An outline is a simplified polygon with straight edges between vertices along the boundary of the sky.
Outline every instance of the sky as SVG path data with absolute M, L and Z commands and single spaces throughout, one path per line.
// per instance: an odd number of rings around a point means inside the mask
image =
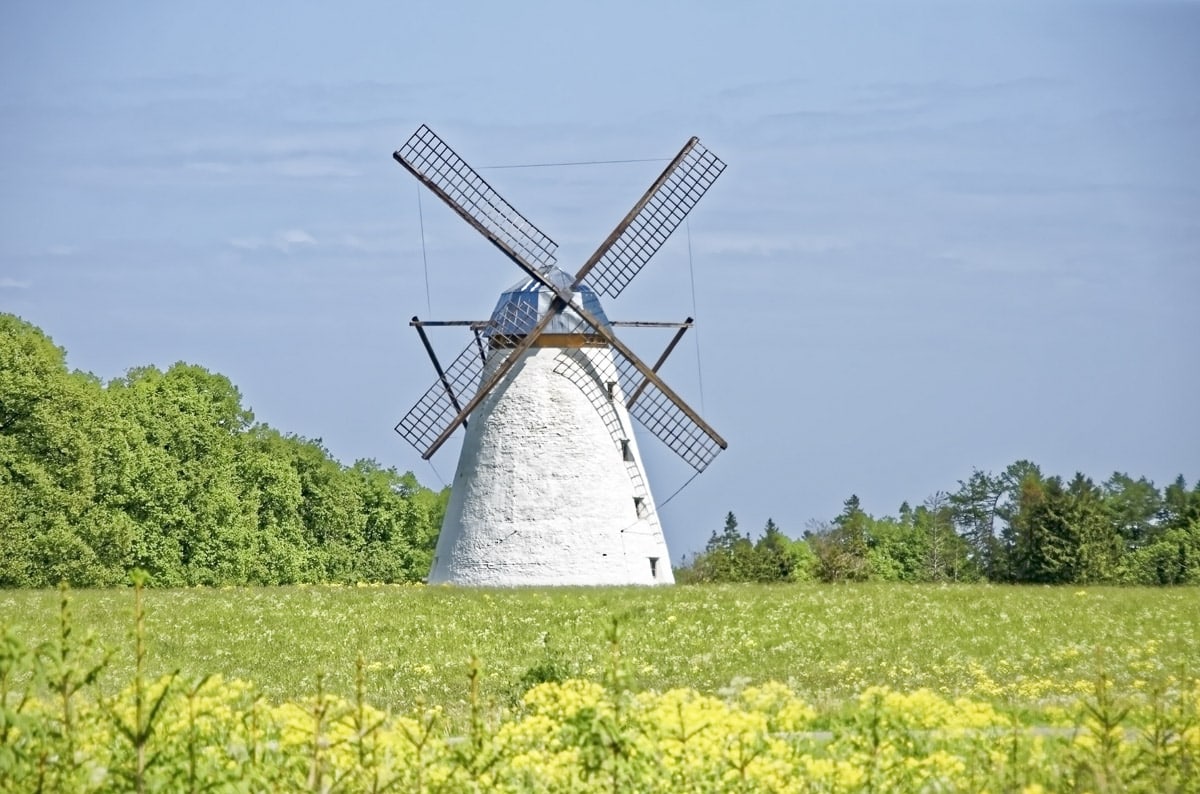
M 453 476 L 461 432 L 428 464 L 391 429 L 436 377 L 408 318 L 481 319 L 521 272 L 390 159 L 419 124 L 427 123 L 559 245 L 559 266 L 574 272 L 692 134 L 729 165 L 692 215 L 606 313 L 616 320 L 698 320 L 662 374 L 730 443 L 699 478 L 648 434 L 640 442 L 674 559 L 698 550 L 731 510 L 751 534 L 771 518 L 791 536 L 836 515 L 852 493 L 876 516 L 953 489 L 976 468 L 997 472 L 1021 458 L 1068 478 L 1078 470 L 1100 482 L 1118 470 L 1166 484 L 1180 474 L 1195 482 L 1200 467 L 1200 4 L 1177 2 L 615 2 L 68 3 L 13 2 L 0 6 L 0 308 L 38 325 L 68 352 L 68 365 L 109 380 L 136 366 L 189 361 L 230 377 L 260 422 L 321 441 L 343 463 L 369 457 L 439 487 Z M 632 328 L 620 336 L 650 362 L 666 339 Z M 432 340 L 445 360 L 466 345 L 462 334 L 443 329 Z M 614 160 L 643 162 L 516 168 L 502 166 Z

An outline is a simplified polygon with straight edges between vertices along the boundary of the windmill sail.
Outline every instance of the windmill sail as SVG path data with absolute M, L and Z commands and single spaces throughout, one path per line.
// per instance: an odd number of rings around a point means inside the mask
M 475 343 L 471 342 L 451 363 L 444 371 L 444 376 L 433 383 L 393 429 L 420 452 L 423 452 L 460 410 L 460 403 L 464 395 L 472 394 L 478 386 L 483 367 L 483 363 L 477 351 Z
M 633 360 L 614 350 L 623 393 L 632 396 L 639 389 L 637 400 L 628 405 L 628 414 L 697 471 L 703 471 L 726 446 L 725 441 L 700 424 L 654 383 L 646 380 Z
M 595 290 L 610 297 L 617 297 L 666 241 L 725 168 L 725 164 L 693 137 L 598 251 L 581 270 L 576 279 L 586 279 Z
M 479 332 L 479 336 L 488 342 L 490 353 L 487 362 L 480 353 L 480 342 L 472 340 L 397 424 L 394 430 L 426 457 L 437 449 L 429 449 L 455 425 L 455 421 L 462 413 L 464 420 L 470 411 L 463 411 L 463 404 L 474 397 L 481 387 L 486 365 L 490 364 L 494 370 L 514 353 L 513 339 L 518 338 L 519 330 L 534 326 L 538 320 L 538 306 L 534 303 L 511 301 L 501 305 L 490 320 Z
M 514 208 L 485 180 L 426 125 L 422 125 L 393 156 L 462 217 L 523 268 L 544 269 L 554 265 L 557 244 Z

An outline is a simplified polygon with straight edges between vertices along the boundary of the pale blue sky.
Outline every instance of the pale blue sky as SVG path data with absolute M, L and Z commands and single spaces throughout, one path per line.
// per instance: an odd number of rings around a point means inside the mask
M 671 360 L 665 375 L 730 442 L 729 450 L 661 512 L 675 557 L 700 547 L 730 509 L 754 532 L 771 516 L 794 536 L 811 520 L 833 517 L 852 491 L 876 514 L 951 488 L 975 466 L 994 470 L 1026 457 L 1053 473 L 1106 477 L 1116 468 L 1164 483 L 1179 473 L 1200 477 L 1200 90 L 1200 6 L 1188 3 L 561 3 L 152 4 L 7 2 L 0 21 L 0 307 L 36 323 L 68 350 L 70 365 L 110 379 L 132 366 L 187 360 L 230 376 L 261 421 L 323 441 L 341 461 L 370 456 L 438 486 L 438 476 L 390 429 L 435 377 L 407 318 L 482 318 L 520 272 L 440 204 L 423 197 L 431 298 L 427 308 L 415 181 L 389 157 L 419 124 L 428 123 L 474 165 L 669 157 L 694 133 L 730 165 L 690 219 L 698 332 Z M 660 162 L 612 166 L 484 171 L 501 193 L 559 242 L 562 267 L 574 271 L 662 168 Z M 613 319 L 681 319 L 693 311 L 686 237 L 681 229 L 619 300 L 604 304 Z M 664 500 L 690 473 L 649 436 L 642 440 L 657 497 Z M 651 360 L 663 340 L 629 333 L 625 338 Z M 456 443 L 433 459 L 441 479 L 453 475 Z M 465 343 L 449 332 L 434 339 L 447 358 Z

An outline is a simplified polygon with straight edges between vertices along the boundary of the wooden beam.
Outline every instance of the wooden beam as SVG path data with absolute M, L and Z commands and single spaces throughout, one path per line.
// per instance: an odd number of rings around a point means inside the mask
M 688 317 L 686 321 L 680 325 L 678 331 L 653 366 L 652 370 L 657 373 L 683 336 L 693 323 L 693 318 Z M 644 390 L 648 383 L 644 378 L 643 380 L 628 399 L 626 403 L 627 407 L 632 407 Z
M 452 404 L 457 411 L 462 409 L 448 379 L 430 343 L 421 323 L 415 315 L 410 323 L 415 327 L 428 354 L 438 376 Z M 464 428 L 467 422 L 464 420 Z
M 692 149 L 698 142 L 698 138 L 693 135 L 676 156 L 666 167 L 662 173 L 621 221 L 584 264 L 577 273 L 572 284 L 572 289 L 578 287 L 603 256 L 626 229 Z

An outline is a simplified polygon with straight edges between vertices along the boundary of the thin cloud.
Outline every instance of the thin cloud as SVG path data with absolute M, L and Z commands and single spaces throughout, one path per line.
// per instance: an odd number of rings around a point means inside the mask
M 317 241 L 314 237 L 304 230 L 298 229 L 290 229 L 276 234 L 276 244 L 284 250 L 289 250 L 293 247 L 315 245 Z
M 0 277 L 0 289 L 28 289 L 32 283 L 27 280 L 22 280 L 5 277 Z
M 228 174 L 234 172 L 234 168 L 231 164 L 212 161 L 196 161 L 183 164 L 183 168 L 194 171 L 215 174 Z
M 336 158 L 326 158 L 322 157 L 304 158 L 289 158 L 270 164 L 269 169 L 280 176 L 296 178 L 354 177 L 359 175 L 359 171 L 351 167 L 343 160 Z
M 267 238 L 258 237 L 233 238 L 228 241 L 230 246 L 238 249 L 253 251 L 268 249 L 276 250 L 285 253 L 290 253 L 294 250 L 318 245 L 316 238 L 303 229 L 294 228 L 280 231 Z

